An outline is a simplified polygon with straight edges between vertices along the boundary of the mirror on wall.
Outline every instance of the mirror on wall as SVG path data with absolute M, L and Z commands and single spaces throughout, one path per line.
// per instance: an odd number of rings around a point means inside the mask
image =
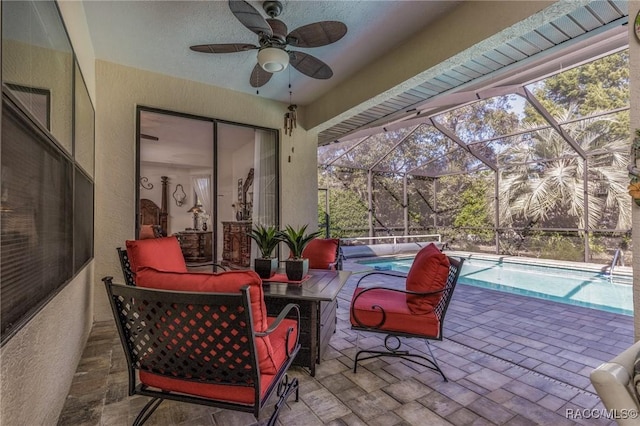
M 74 70 L 73 52 L 57 9 L 56 3 L 52 1 L 2 1 L 2 81 L 27 113 L 43 127 L 49 131 L 68 153 L 72 154 L 72 106 L 73 100 L 72 77 Z

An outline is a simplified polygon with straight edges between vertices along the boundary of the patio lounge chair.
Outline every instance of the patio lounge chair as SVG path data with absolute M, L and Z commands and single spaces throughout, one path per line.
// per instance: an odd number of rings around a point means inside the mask
M 298 401 L 298 380 L 289 378 L 287 371 L 299 350 L 299 307 L 293 304 L 286 305 L 277 318 L 267 318 L 260 278 L 253 271 L 235 271 L 218 274 L 167 273 L 144 267 L 138 274 L 138 287 L 113 284 L 111 276 L 103 278 L 127 361 L 129 380 L 129 395 L 139 394 L 152 397 L 135 419 L 134 426 L 143 424 L 165 399 L 198 404 L 252 413 L 257 419 L 275 391 L 279 397 L 267 424 L 274 425 L 280 409 L 288 397 L 294 392 Z M 161 289 L 145 288 L 153 285 Z M 186 291 L 174 291 L 182 287 Z
M 418 253 L 408 274 L 378 271 L 365 274 L 358 282 L 352 299 L 350 311 L 351 329 L 386 334 L 384 341 L 385 350 L 367 349 L 357 350 L 354 362 L 354 372 L 356 372 L 358 361 L 386 356 L 399 357 L 439 372 L 446 382 L 447 378 L 439 366 L 429 344 L 429 340 L 442 340 L 445 315 L 454 291 L 464 259 L 456 260 L 445 255 L 434 245 L 429 245 Z M 379 286 L 367 287 L 363 285 L 364 281 L 378 276 L 389 276 L 406 282 L 406 289 Z M 400 338 L 424 338 L 431 358 L 419 353 L 400 349 L 402 345 Z
M 640 384 L 640 375 L 637 379 L 633 364 L 640 363 L 637 359 L 640 352 L 640 342 L 636 342 L 617 356 L 593 370 L 590 376 L 590 380 L 608 412 L 620 426 L 632 426 L 640 424 L 640 402 L 636 388 Z

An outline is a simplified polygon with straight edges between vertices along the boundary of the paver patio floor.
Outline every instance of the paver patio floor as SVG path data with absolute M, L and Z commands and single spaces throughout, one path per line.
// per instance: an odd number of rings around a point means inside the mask
M 289 371 L 301 381 L 300 401 L 290 399 L 278 418 L 281 425 L 530 425 L 615 424 L 604 417 L 603 407 L 589 382 L 589 374 L 593 368 L 610 359 L 633 343 L 633 317 L 463 285 L 457 287 L 445 321 L 443 342 L 432 342 L 432 348 L 450 382 L 444 382 L 439 374 L 420 366 L 394 358 L 385 358 L 363 361 L 356 374 L 352 372 L 356 333 L 350 330 L 348 306 L 359 275 L 354 273 L 339 296 L 338 327 L 330 342 L 331 346 L 313 378 L 300 366 Z M 146 402 L 146 397 L 127 397 L 126 363 L 113 322 L 95 323 L 59 421 L 59 425 L 129 425 Z M 165 401 L 146 424 L 151 425 L 249 425 L 257 423 L 251 414 Z M 360 333 L 359 347 L 382 346 L 383 335 Z M 427 351 L 425 344 L 415 340 L 409 343 L 418 350 Z M 358 270 L 362 267 L 347 261 L 345 269 Z

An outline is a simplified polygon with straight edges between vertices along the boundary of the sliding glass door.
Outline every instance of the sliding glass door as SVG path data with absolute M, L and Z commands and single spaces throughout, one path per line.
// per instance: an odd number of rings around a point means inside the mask
M 138 107 L 138 176 L 136 218 L 136 238 L 152 238 L 161 235 L 175 235 L 179 238 L 185 259 L 190 266 L 204 265 L 212 261 L 221 262 L 232 268 L 247 268 L 256 252 L 245 233 L 255 224 L 266 226 L 279 224 L 279 194 L 278 131 L 161 110 Z
M 257 128 L 227 123 L 218 123 L 217 128 L 218 158 L 218 202 L 219 231 L 222 238 L 218 243 L 223 263 L 232 267 L 246 268 L 250 266 L 250 260 L 256 257 L 256 249 L 251 247 L 253 241 L 246 237 L 246 232 L 256 225 L 266 226 L 279 224 L 278 195 L 278 133 L 274 130 Z

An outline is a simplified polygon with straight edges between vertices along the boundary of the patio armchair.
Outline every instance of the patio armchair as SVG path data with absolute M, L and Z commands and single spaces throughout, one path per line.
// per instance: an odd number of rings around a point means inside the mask
M 292 393 L 298 401 L 298 378 L 289 378 L 287 371 L 300 349 L 299 338 L 300 311 L 296 304 L 287 304 L 276 318 L 267 317 L 260 277 L 252 271 L 233 271 L 214 274 L 164 272 L 149 268 L 141 268 L 136 278 L 138 286 L 127 286 L 113 283 L 111 277 L 104 277 L 104 281 L 126 358 L 129 378 L 129 395 L 142 395 L 151 397 L 135 419 L 134 426 L 145 423 L 164 400 L 174 400 L 251 413 L 258 419 L 274 393 L 279 397 L 266 424 L 275 425 L 279 411 Z
M 119 247 L 116 249 L 118 254 L 123 275 L 127 285 L 136 286 L 136 280 L 135 280 L 137 269 L 143 267 L 151 267 L 161 270 L 179 272 L 187 272 L 188 269 L 177 238 L 174 236 L 151 239 L 137 240 L 127 240 L 125 249 Z M 219 263 L 212 262 L 208 262 L 199 266 L 213 266 L 214 271 L 220 270 L 225 271 L 228 269 Z
M 442 340 L 444 319 L 456 285 L 464 259 L 454 259 L 443 254 L 433 243 L 418 252 L 408 274 L 378 271 L 365 274 L 359 280 L 352 298 L 350 310 L 351 329 L 358 331 L 358 338 L 354 363 L 354 374 L 359 361 L 386 356 L 399 357 L 438 372 L 448 382 L 431 349 L 430 340 Z M 384 349 L 366 349 L 358 350 L 360 331 L 385 334 Z M 430 357 L 420 352 L 401 349 L 402 343 L 401 338 L 417 338 L 425 340 Z M 387 281 L 401 280 L 405 282 L 404 288 L 377 285 L 368 287 L 363 282 L 380 276 L 391 277 Z
M 314 269 L 321 269 L 342 270 L 342 256 L 340 244 L 340 239 L 334 238 L 315 238 L 308 243 L 302 253 L 302 258 L 309 258 L 309 268 Z

